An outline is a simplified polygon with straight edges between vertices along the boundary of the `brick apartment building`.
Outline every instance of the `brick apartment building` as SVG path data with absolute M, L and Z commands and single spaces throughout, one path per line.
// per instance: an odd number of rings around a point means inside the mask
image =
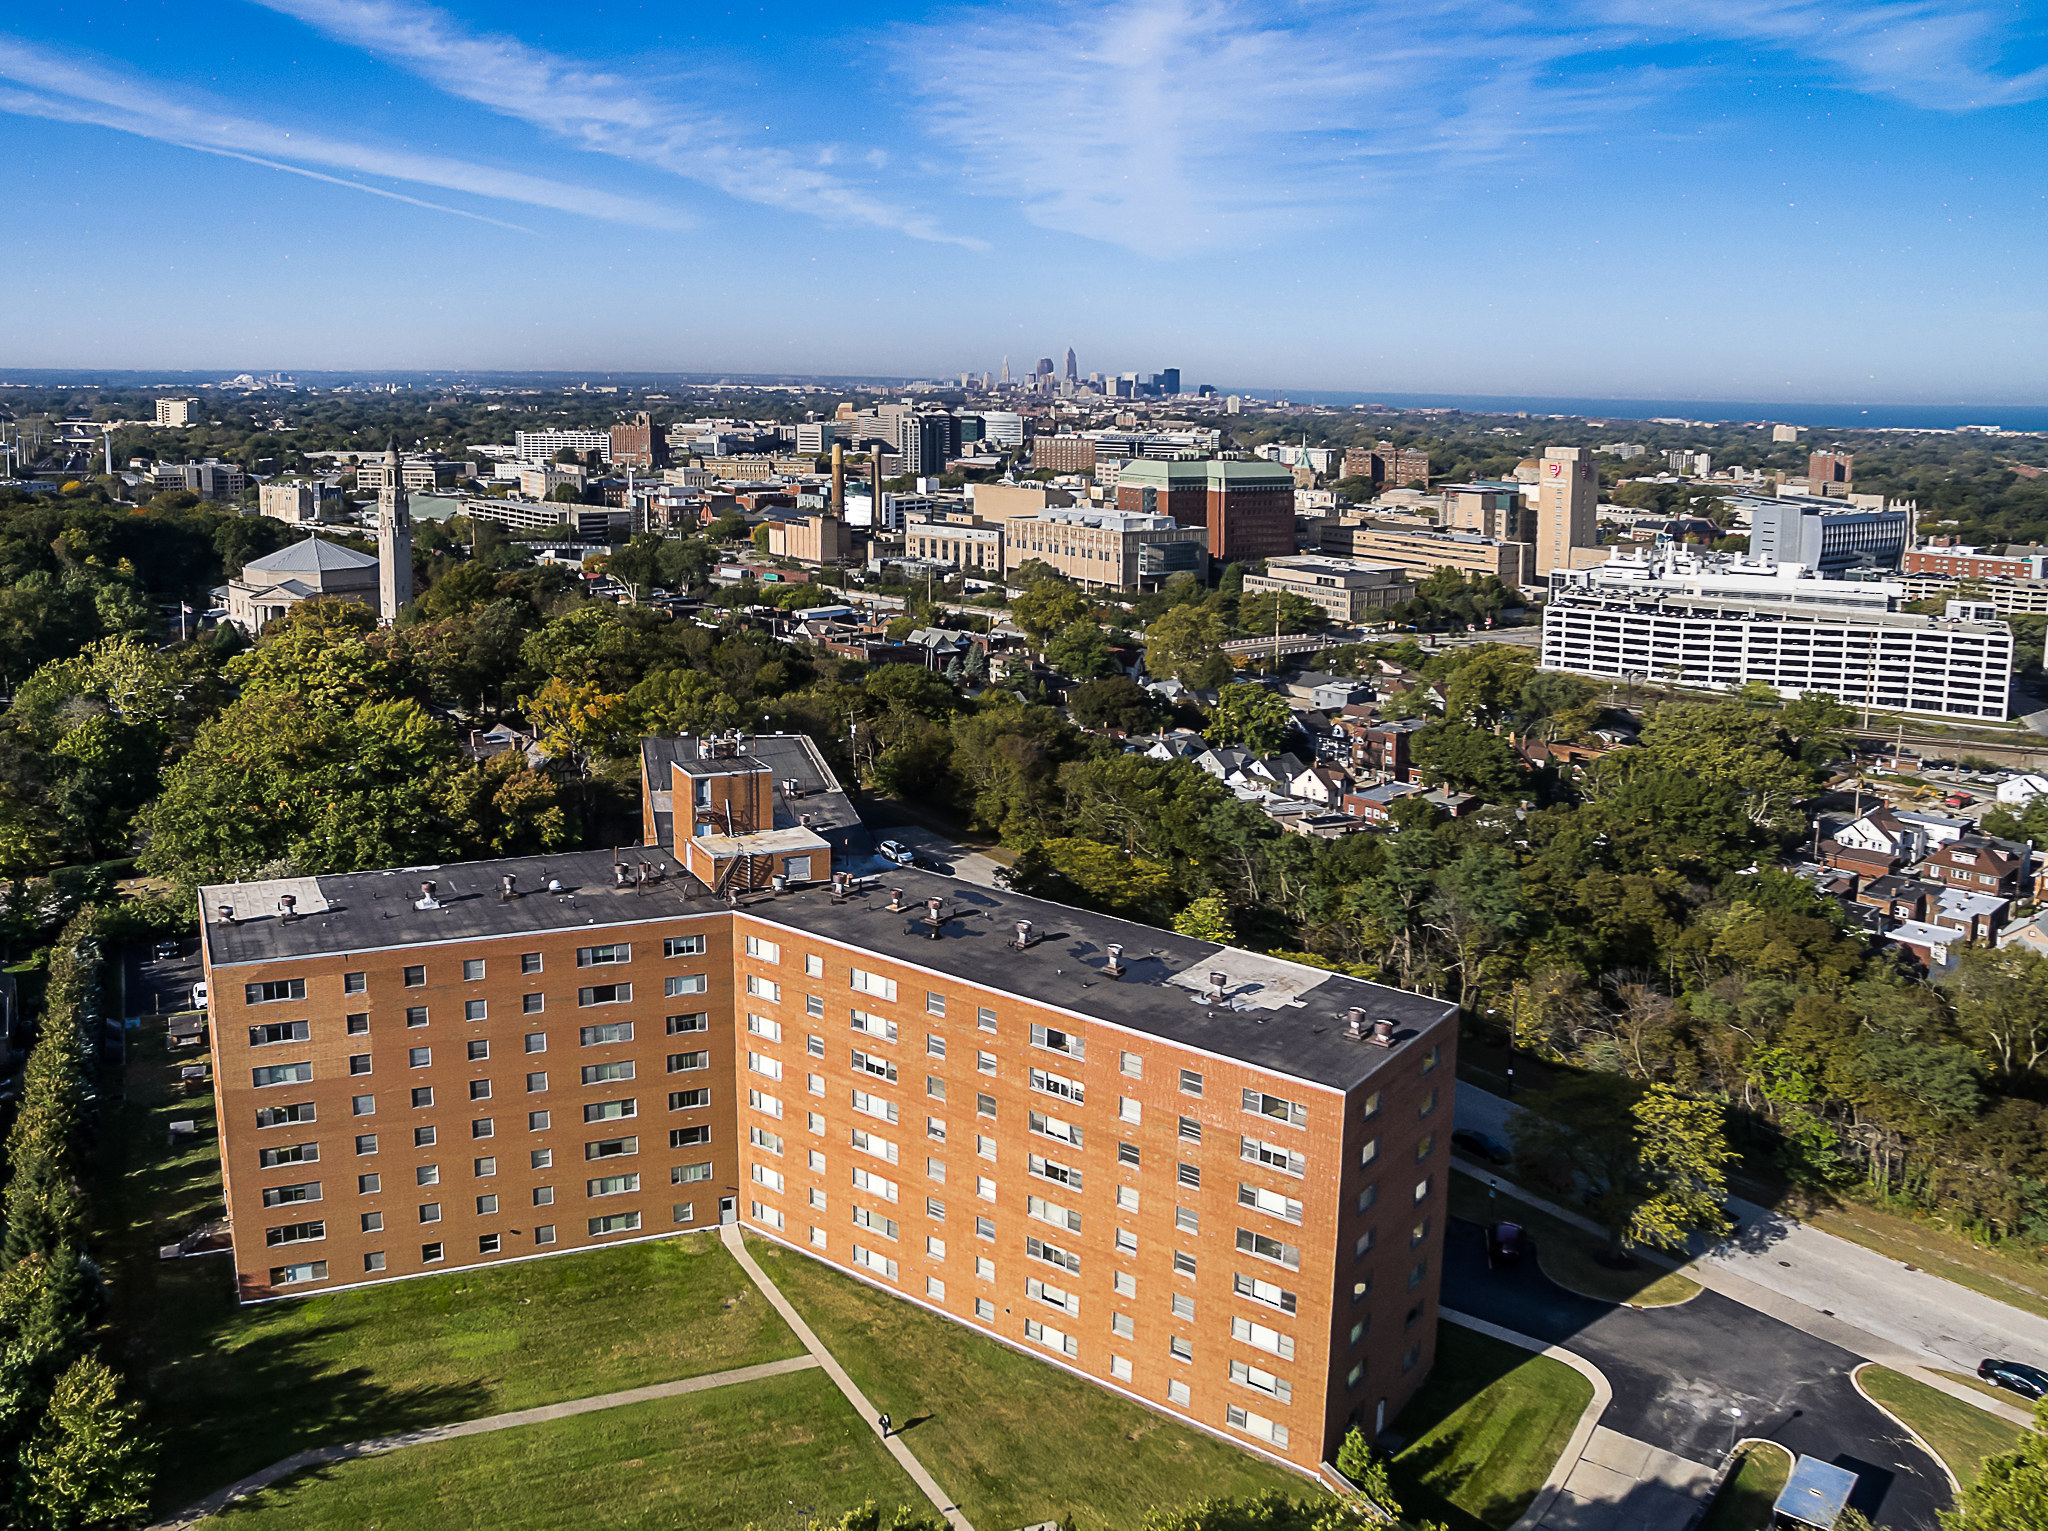
M 1829 484 L 1849 484 L 1853 482 L 1854 454 L 1831 452 L 1814 452 L 1809 455 L 1808 478 L 1814 485 Z
M 1907 575 L 1940 575 L 1958 579 L 2034 580 L 2048 578 L 2048 557 L 2038 554 L 2014 554 L 2007 556 L 1968 546 L 1929 545 L 1907 551 L 1902 562 Z
M 1428 1373 L 1434 1353 L 1457 1026 L 1451 1004 L 1089 913 L 909 871 L 872 890 L 826 881 L 827 864 L 778 848 L 763 881 L 759 836 L 801 833 L 835 847 L 861 832 L 813 770 L 759 763 L 745 745 L 718 759 L 650 740 L 643 797 L 651 844 L 631 850 L 213 887 L 200 895 L 224 1179 L 241 1301 L 261 1301 L 735 1223 L 1110 1389 L 1303 1469 L 1328 1458 L 1349 1425 L 1388 1426 Z M 701 881 L 676 864 L 692 839 L 745 843 Z M 773 810 L 749 833 L 729 807 Z
M 1393 446 L 1390 442 L 1382 442 L 1373 448 L 1357 447 L 1346 448 L 1342 463 L 1342 476 L 1367 478 L 1377 488 L 1390 485 L 1399 488 L 1414 486 L 1427 487 L 1431 467 L 1426 450 Z
M 664 469 L 670 464 L 665 428 L 654 423 L 648 413 L 640 412 L 632 422 L 616 423 L 610 427 L 610 462 L 615 467 L 650 471 Z
M 1116 508 L 1123 512 L 1170 516 L 1182 526 L 1206 526 L 1209 556 L 1227 563 L 1288 556 L 1296 551 L 1293 471 L 1283 464 L 1261 461 L 1184 460 L 1144 460 L 1127 461 L 1119 471 Z
M 1032 448 L 1033 467 L 1061 474 L 1092 472 L 1096 462 L 1097 443 L 1091 438 L 1073 434 L 1035 437 Z

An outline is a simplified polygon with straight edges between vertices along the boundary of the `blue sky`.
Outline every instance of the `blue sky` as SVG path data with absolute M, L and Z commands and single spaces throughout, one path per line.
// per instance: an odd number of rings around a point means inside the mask
M 2047 402 L 2048 5 L 1559 0 L 1546 4 L 1197 0 L 943 6 L 418 4 L 411 0 L 127 0 L 14 8 L 0 23 L 0 123 L 15 191 L 0 352 L 14 366 L 709 370 L 943 374 L 1078 350 L 1083 371 L 1181 367 L 1189 384 L 1763 400 Z

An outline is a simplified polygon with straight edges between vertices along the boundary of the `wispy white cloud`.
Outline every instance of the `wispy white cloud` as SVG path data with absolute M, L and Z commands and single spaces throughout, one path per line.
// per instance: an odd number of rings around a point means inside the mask
M 474 32 L 443 11 L 408 0 L 255 0 L 261 4 L 415 74 L 446 93 L 549 132 L 586 151 L 615 156 L 709 185 L 735 198 L 840 223 L 898 230 L 921 239 L 977 246 L 979 241 L 947 232 L 933 215 L 909 202 L 865 190 L 827 169 L 837 157 L 826 145 L 802 155 L 783 147 L 748 142 L 753 135 L 710 109 L 649 94 L 642 84 L 536 48 L 514 37 Z
M 233 113 L 201 97 L 173 95 L 101 68 L 76 63 L 14 39 L 0 37 L 0 77 L 21 88 L 0 93 L 0 108 L 12 113 L 96 125 L 159 141 L 235 157 L 438 210 L 500 223 L 479 213 L 409 197 L 358 180 L 317 173 L 308 166 L 463 192 L 483 197 L 623 223 L 670 229 L 689 227 L 695 222 L 687 214 L 654 202 L 457 159 L 309 133 Z
M 1591 0 L 1594 14 L 1606 22 L 1629 27 L 1636 35 L 1678 32 L 1702 38 L 1762 44 L 1829 66 L 1835 73 L 1816 77 L 1813 82 L 1894 96 L 1919 108 L 1953 112 L 2019 104 L 2048 97 L 2048 66 L 2006 67 L 2011 52 L 2031 45 L 2038 53 L 2039 19 L 2029 20 L 2023 6 L 1955 5 L 1936 0 L 1883 0 L 1876 4 L 1823 3 L 1815 0 L 1670 0 L 1650 5 L 1627 0 Z
M 964 153 L 977 190 L 1018 198 L 1035 223 L 1156 253 L 1257 244 L 1289 231 L 1347 226 L 1414 205 L 1403 199 L 1439 175 L 1504 160 L 1531 143 L 1583 127 L 1616 97 L 1544 77 L 1547 67 L 1588 42 L 1559 35 L 1517 5 L 1396 0 L 1349 12 L 1324 3 L 1249 6 L 1227 0 L 1140 0 L 1112 7 L 1055 4 L 1026 15 L 1007 9 L 950 13 L 941 24 L 917 28 L 901 54 L 918 62 L 907 84 L 924 98 L 930 126 Z
M 2012 104 L 2048 96 L 2048 68 L 2004 67 L 2002 60 L 2031 38 L 2019 14 L 1929 0 L 1655 0 L 1312 0 L 1134 0 L 1113 6 L 1061 0 L 1026 10 L 991 4 L 965 6 L 902 32 L 903 77 L 929 128 L 962 154 L 972 190 L 1016 200 L 1036 224 L 1159 254 L 1252 245 L 1310 230 L 1397 225 L 1476 172 L 1541 172 L 1572 139 L 1628 123 L 1647 130 L 1750 58 L 1704 57 L 1724 43 L 1777 55 L 1771 65 L 1813 85 L 1892 95 L 1916 106 L 1950 111 Z M 1679 37 L 1699 43 L 1700 63 L 1670 64 Z

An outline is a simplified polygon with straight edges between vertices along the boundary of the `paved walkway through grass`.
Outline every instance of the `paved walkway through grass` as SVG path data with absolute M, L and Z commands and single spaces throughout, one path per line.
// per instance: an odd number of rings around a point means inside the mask
M 880 1428 L 877 1411 L 745 1248 L 738 1226 L 727 1224 L 719 1232 L 725 1245 L 832 1380 L 892 1456 L 946 1518 L 953 1531 L 975 1531 L 970 1523 L 896 1434 L 884 1434 Z
M 180 1531 L 218 1513 L 228 1505 L 305 1469 L 413 1446 L 504 1430 L 760 1380 L 822 1366 L 820 1356 L 815 1353 L 768 1363 L 365 1440 L 302 1451 L 205 1497 L 175 1516 L 155 1524 L 148 1531 Z

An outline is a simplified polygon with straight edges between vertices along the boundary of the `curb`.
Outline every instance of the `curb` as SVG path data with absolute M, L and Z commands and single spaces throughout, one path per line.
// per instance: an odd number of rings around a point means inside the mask
M 1954 1472 L 1939 1452 L 1922 1436 L 1888 1407 L 1869 1393 L 1862 1384 L 1861 1373 L 1867 1368 L 1881 1363 L 1865 1362 L 1855 1367 L 1850 1374 L 1852 1383 L 1858 1393 L 1868 1402 L 1907 1433 L 1942 1470 L 1950 1485 L 1953 1499 L 1960 1504 L 1962 1496 L 1962 1487 Z
M 1593 1397 L 1583 1412 L 1567 1443 L 1532 1502 L 1508 1531 L 1533 1531 L 1556 1503 L 1571 1473 L 1576 1469 L 1603 1414 L 1612 1402 L 1613 1388 L 1599 1368 L 1575 1353 L 1460 1312 L 1439 1307 L 1439 1318 L 1563 1363 L 1589 1380 L 1593 1387 Z
M 1701 1524 L 1710 1513 L 1731 1479 L 1737 1474 L 1744 1449 L 1753 1446 L 1767 1446 L 1784 1453 L 1788 1460 L 1788 1477 L 1797 1460 L 1796 1454 L 1777 1442 L 1761 1437 L 1744 1437 L 1733 1443 L 1717 1474 L 1710 1492 L 1686 1524 L 1684 1531 L 1690 1531 Z

